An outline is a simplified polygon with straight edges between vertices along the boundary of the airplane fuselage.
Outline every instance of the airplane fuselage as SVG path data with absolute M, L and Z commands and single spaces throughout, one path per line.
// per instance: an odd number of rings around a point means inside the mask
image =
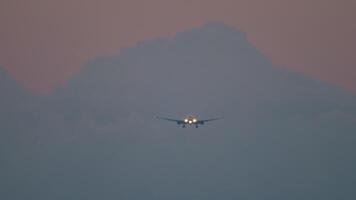
M 182 125 L 182 127 L 185 127 L 187 125 L 195 125 L 196 127 L 197 128 L 199 124 L 204 124 L 195 117 L 193 116 L 188 116 L 181 121 L 177 122 L 178 125 Z

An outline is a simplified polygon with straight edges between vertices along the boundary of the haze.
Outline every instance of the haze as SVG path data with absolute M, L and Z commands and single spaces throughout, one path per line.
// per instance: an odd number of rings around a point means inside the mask
M 123 50 L 117 55 L 102 57 L 90 60 L 79 73 L 69 79 L 67 85 L 58 87 L 50 95 L 35 95 L 23 89 L 6 71 L 0 68 L 0 186 L 0 199 L 19 200 L 27 199 L 46 200 L 82 199 L 87 200 L 110 199 L 139 200 L 144 199 L 167 200 L 194 199 L 198 200 L 265 199 L 283 200 L 288 199 L 320 200 L 355 199 L 356 163 L 356 96 L 336 86 L 284 69 L 278 68 L 249 42 L 243 32 L 220 23 L 214 22 L 179 33 L 174 37 L 146 40 Z M 181 128 L 176 125 L 158 120 L 154 116 L 182 117 L 189 113 L 203 118 L 223 116 L 225 120 L 195 128 Z

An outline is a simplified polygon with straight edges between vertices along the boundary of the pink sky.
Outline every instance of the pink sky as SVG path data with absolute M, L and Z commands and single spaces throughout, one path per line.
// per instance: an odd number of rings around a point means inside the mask
M 222 21 L 245 32 L 251 42 L 278 66 L 288 68 L 339 85 L 356 92 L 356 22 L 356 1 L 351 0 L 197 0 L 58 0 L 0 0 L 0 64 L 4 67 L 18 80 L 28 88 L 37 92 L 48 92 L 55 85 L 62 84 L 74 73 L 78 73 L 81 67 L 89 60 L 98 56 L 117 54 L 121 48 L 131 46 L 139 41 L 150 38 L 164 36 L 171 36 L 180 31 L 204 24 L 209 21 Z

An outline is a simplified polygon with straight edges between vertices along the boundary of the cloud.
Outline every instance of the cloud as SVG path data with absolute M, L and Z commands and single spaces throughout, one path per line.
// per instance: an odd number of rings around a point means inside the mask
M 288 71 L 277 68 L 248 42 L 244 34 L 223 24 L 215 22 L 177 34 L 174 38 L 159 38 L 139 43 L 134 47 L 125 49 L 117 56 L 98 58 L 88 63 L 81 72 L 70 79 L 67 85 L 56 89 L 51 95 L 25 98 L 20 102 L 12 105 L 14 118 L 5 123 L 22 123 L 18 129 L 13 126 L 1 130 L 7 132 L 1 135 L 4 145 L 11 134 L 11 143 L 3 148 L 1 159 L 5 164 L 0 172 L 3 178 L 0 182 L 3 186 L 0 193 L 4 199 L 21 199 L 28 197 L 39 199 L 239 199 L 335 199 L 356 197 L 353 188 L 355 161 L 355 125 L 356 113 L 355 96 L 334 86 Z M 182 117 L 186 114 L 194 114 L 203 118 L 223 116 L 224 120 L 205 125 L 198 129 L 182 129 L 173 124 L 156 120 L 153 116 Z M 25 104 L 26 111 L 16 109 Z M 0 113 L 3 120 L 10 114 Z M 2 94 L 7 95 L 8 90 L 0 90 Z

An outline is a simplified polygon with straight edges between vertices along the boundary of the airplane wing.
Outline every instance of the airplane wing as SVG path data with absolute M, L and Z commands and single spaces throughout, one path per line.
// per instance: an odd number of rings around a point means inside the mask
M 157 116 L 156 118 L 169 121 L 175 122 L 179 124 L 181 124 L 185 122 L 182 120 L 173 119 L 169 118 L 161 117 Z
M 213 118 L 204 120 L 198 120 L 199 125 L 200 124 L 205 124 L 203 123 L 213 121 L 218 120 L 223 118 L 221 117 L 217 118 Z

